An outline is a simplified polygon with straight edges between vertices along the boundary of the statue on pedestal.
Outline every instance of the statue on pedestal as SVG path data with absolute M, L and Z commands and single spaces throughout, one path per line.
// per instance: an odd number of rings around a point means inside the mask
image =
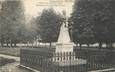
M 62 52 L 71 52 L 69 51 L 73 52 L 73 48 L 74 44 L 73 41 L 72 43 L 69 35 L 69 31 L 68 27 L 69 29 L 68 25 L 68 21 L 67 17 L 65 13 L 63 13 L 63 21 L 61 26 L 59 35 L 58 40 L 56 44 L 56 51 L 59 52 L 57 51 Z
M 86 64 L 86 60 L 76 58 L 76 56 L 74 50 L 74 45 L 75 45 L 71 40 L 69 35 L 69 31 L 68 22 L 67 18 L 65 14 L 63 14 L 63 19 L 64 19 L 61 26 L 59 35 L 58 40 L 56 44 L 56 48 L 55 55 L 53 58 L 53 62 L 59 63 L 57 64 L 60 66 L 72 66 L 70 65 L 75 66 L 81 64 Z

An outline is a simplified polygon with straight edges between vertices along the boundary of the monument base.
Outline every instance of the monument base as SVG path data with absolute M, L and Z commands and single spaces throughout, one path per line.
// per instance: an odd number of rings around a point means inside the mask
M 57 43 L 56 46 L 56 52 L 73 52 L 73 49 L 74 43 L 70 42 L 72 43 Z

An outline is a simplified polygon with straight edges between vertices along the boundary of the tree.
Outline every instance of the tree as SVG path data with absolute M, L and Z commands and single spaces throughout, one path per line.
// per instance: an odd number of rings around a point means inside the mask
M 37 41 L 37 31 L 39 28 L 36 24 L 36 18 L 28 16 L 28 17 L 32 19 L 28 21 L 30 22 L 27 22 L 25 30 L 25 36 L 24 43 L 33 43 L 36 39 Z
M 12 43 L 14 43 L 16 45 L 17 42 L 18 44 L 21 40 L 23 32 L 22 34 L 22 32 L 24 28 L 24 19 L 25 21 L 24 16 L 24 11 L 22 3 L 20 0 L 12 1 L 5 0 L 2 4 L 2 12 L 1 17 L 2 23 L 1 21 L 2 26 L 0 26 L 4 29 L 1 29 L 3 34 L 1 35 L 2 37 L 1 36 L 2 42 L 7 43 L 7 46 L 9 42 L 10 43 L 12 47 Z
M 73 36 L 75 39 L 75 43 L 76 41 L 78 42 L 93 43 L 98 42 L 100 45 L 101 48 L 102 44 L 102 43 L 106 43 L 110 45 L 112 43 L 115 41 L 115 35 L 114 30 L 115 32 L 114 28 L 115 30 L 115 24 L 114 19 L 115 21 L 115 16 L 114 12 L 115 12 L 114 8 L 115 2 L 114 0 L 78 0 L 80 1 L 76 1 L 72 15 L 73 27 L 74 27 L 73 30 L 74 33 Z
M 93 15 L 92 14 L 93 10 L 88 10 L 90 9 L 89 5 L 91 4 L 87 1 L 89 0 L 78 0 L 80 1 L 76 1 L 74 7 L 74 9 L 72 15 L 70 19 L 71 19 L 73 30 L 73 34 L 72 32 L 73 36 L 73 40 L 77 45 L 77 43 L 82 44 L 86 44 L 95 43 L 94 34 L 93 27 L 94 29 L 93 20 Z
M 59 31 L 60 27 L 60 23 L 61 17 L 58 13 L 57 15 L 56 13 L 53 9 L 49 9 L 47 10 L 43 10 L 43 11 L 39 19 L 38 26 L 39 24 L 40 30 L 39 32 L 42 39 L 42 42 L 49 42 L 51 45 L 51 42 L 56 42 L 58 38 Z
M 94 19 L 95 21 L 95 25 L 94 23 L 95 28 L 94 28 L 96 40 L 100 43 L 100 48 L 102 44 L 102 43 L 106 43 L 107 47 L 111 48 L 112 47 L 112 43 L 114 43 L 115 41 L 115 32 L 114 34 L 115 27 L 115 23 L 114 19 L 115 21 L 115 16 L 114 11 L 115 13 L 114 7 L 115 9 L 115 1 L 113 0 L 105 0 L 101 1 L 102 0 L 95 2 L 96 7 L 95 8 L 96 11 Z

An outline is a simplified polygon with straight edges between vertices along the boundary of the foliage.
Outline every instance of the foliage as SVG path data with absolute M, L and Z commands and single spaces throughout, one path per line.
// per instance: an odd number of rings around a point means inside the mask
M 58 37 L 60 27 L 60 23 L 61 17 L 58 13 L 57 15 L 56 13 L 53 9 L 49 9 L 47 10 L 43 10 L 43 11 L 39 19 L 38 25 L 39 23 L 39 29 L 40 27 L 39 32 L 43 43 L 44 42 L 56 42 Z
M 11 43 L 12 46 L 12 43 L 16 43 L 15 44 L 20 42 L 22 37 L 23 37 L 24 25 L 24 15 L 22 3 L 20 0 L 15 1 L 11 1 L 8 0 L 4 1 L 3 0 L 2 6 L 0 18 L 1 22 L 0 24 L 1 26 L 0 30 L 1 28 L 1 33 L 0 31 L 1 35 L 1 40 L 2 38 L 1 43 Z
M 73 34 L 74 42 L 77 43 L 77 42 L 82 44 L 83 43 L 87 43 L 85 44 L 89 43 L 88 44 L 97 42 L 102 43 L 113 43 L 115 40 L 115 13 L 114 6 L 115 8 L 115 1 L 113 0 L 78 0 L 77 2 L 76 0 L 73 11 L 71 18 L 71 19 L 73 23 Z

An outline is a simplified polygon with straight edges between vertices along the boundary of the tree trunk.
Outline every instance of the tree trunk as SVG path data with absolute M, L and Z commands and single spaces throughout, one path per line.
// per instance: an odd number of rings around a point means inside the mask
M 3 43 L 1 41 L 1 47 L 3 47 Z
M 109 43 L 108 46 L 109 49 L 112 49 L 113 48 L 112 43 Z
M 29 40 L 27 43 L 27 47 L 29 47 Z
M 12 47 L 12 40 L 10 40 L 10 47 Z
M 99 49 L 103 48 L 102 47 L 102 42 L 99 42 Z
M 79 44 L 80 50 L 82 45 L 83 44 Z
M 11 48 L 12 47 L 12 43 L 11 42 L 9 47 Z
M 17 43 L 14 43 L 15 48 L 17 45 Z
M 32 44 L 32 49 L 33 47 L 33 42 Z
M 89 44 L 86 45 L 89 47 Z
M 107 42 L 106 44 L 106 48 L 109 48 L 109 44 Z
M 52 42 L 50 42 L 50 49 L 52 45 Z
M 106 43 L 106 48 L 110 49 L 113 48 L 112 43 Z
M 7 42 L 7 46 L 8 48 L 8 44 Z

